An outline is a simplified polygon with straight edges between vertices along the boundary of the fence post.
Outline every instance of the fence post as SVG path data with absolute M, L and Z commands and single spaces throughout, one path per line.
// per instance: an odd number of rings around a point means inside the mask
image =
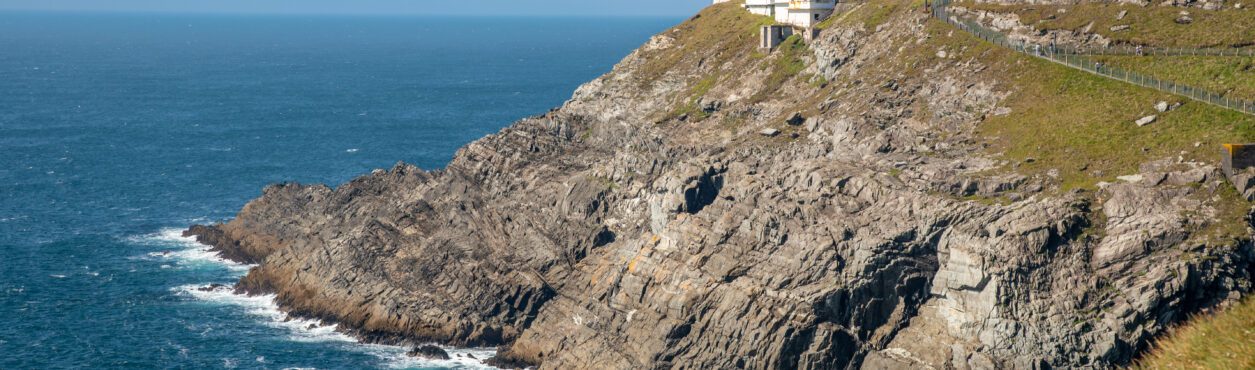
M 1119 68 L 1110 67 L 1102 68 L 1097 61 L 1086 59 L 1090 56 L 1124 55 L 1151 56 L 1230 56 L 1255 56 L 1255 48 L 1193 48 L 1171 47 L 1135 48 L 1129 45 L 1092 47 L 1052 47 L 1042 53 L 1028 42 L 1014 40 L 999 32 L 986 28 L 978 23 L 965 21 L 948 12 L 949 0 L 936 0 L 932 15 L 959 29 L 983 40 L 1019 53 L 1026 54 L 1106 77 L 1120 80 L 1124 82 L 1188 97 L 1194 100 L 1255 115 L 1255 100 L 1236 99 L 1188 86 Z

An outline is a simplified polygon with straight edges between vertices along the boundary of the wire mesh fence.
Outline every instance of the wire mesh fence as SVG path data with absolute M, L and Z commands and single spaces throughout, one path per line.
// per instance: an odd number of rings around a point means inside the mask
M 1233 57 L 1255 57 L 1255 49 L 1245 48 L 1241 49 L 1235 48 L 1181 48 L 1159 47 L 1143 47 L 1120 45 L 1121 46 L 1098 47 L 1092 47 L 1076 49 L 1077 54 L 1113 56 L 1210 56 Z
M 1103 64 L 1090 58 L 1091 55 L 1123 55 L 1121 54 L 1089 54 L 1084 49 L 1032 43 L 1011 39 L 1004 34 L 972 21 L 951 14 L 948 9 L 949 0 L 935 0 L 931 11 L 933 16 L 983 40 L 1021 53 L 1051 61 L 1088 72 L 1137 85 L 1171 93 L 1202 102 L 1249 114 L 1255 115 L 1255 102 L 1232 98 L 1206 90 Z M 1205 55 L 1203 54 L 1175 54 L 1179 55 Z M 1175 49 L 1181 52 L 1188 49 Z M 1143 54 L 1148 49 L 1142 49 Z

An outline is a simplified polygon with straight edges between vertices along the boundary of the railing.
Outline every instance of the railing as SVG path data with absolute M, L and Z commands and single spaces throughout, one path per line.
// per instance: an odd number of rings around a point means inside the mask
M 933 16 L 977 37 L 988 42 L 1028 55 L 1044 59 L 1095 74 L 1141 86 L 1155 89 L 1186 97 L 1195 100 L 1248 114 L 1255 115 L 1255 102 L 1241 99 L 1235 99 L 1206 90 L 1165 80 L 1115 67 L 1108 66 L 1089 58 L 1088 55 L 1132 55 L 1107 53 L 1091 54 L 1092 49 L 1050 46 L 1009 39 L 1006 35 L 975 22 L 952 15 L 948 10 L 949 0 L 935 0 L 932 10 Z M 1158 55 L 1214 55 L 1212 54 L 1154 54 Z M 1165 52 L 1172 50 L 1184 51 L 1190 49 L 1172 49 L 1156 48 Z M 1148 48 L 1142 48 L 1142 55 L 1146 55 Z M 1242 56 L 1249 54 L 1224 54 Z M 1197 50 L 1220 50 L 1218 49 L 1193 49 Z

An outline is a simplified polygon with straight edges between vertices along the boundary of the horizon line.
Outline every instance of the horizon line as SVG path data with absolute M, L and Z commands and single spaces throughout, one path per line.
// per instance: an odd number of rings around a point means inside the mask
M 212 15 L 235 16 L 327 16 L 366 17 L 449 17 L 472 18 L 672 18 L 681 19 L 691 17 L 696 14 L 652 14 L 648 13 L 636 14 L 575 13 L 555 14 L 529 13 L 499 13 L 493 14 L 457 13 L 430 13 L 408 12 L 389 13 L 379 12 L 330 12 L 308 11 L 285 12 L 249 11 L 212 11 L 152 10 L 142 10 L 130 9 L 122 10 L 100 9 L 41 9 L 19 8 L 0 8 L 0 14 L 7 13 L 73 14 L 83 14 L 150 15 L 154 14 L 163 15 Z

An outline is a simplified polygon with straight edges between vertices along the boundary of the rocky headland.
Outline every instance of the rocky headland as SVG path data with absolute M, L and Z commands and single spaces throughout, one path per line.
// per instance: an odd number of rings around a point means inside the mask
M 233 260 L 259 264 L 235 286 L 240 292 L 277 295 L 278 304 L 293 315 L 331 320 L 367 341 L 501 347 L 495 364 L 549 368 L 631 369 L 648 368 L 871 368 L 1111 368 L 1129 363 L 1166 329 L 1195 313 L 1233 303 L 1251 289 L 1252 251 L 1248 204 L 1223 180 L 1214 158 L 1228 132 L 1196 130 L 1187 122 L 1247 119 L 1210 106 L 1188 103 L 1144 129 L 1131 122 L 1167 96 L 997 49 L 930 18 L 910 1 L 872 1 L 833 18 L 812 42 L 792 38 L 774 52 L 756 49 L 758 19 L 731 3 L 720 4 L 655 37 L 607 74 L 579 88 L 563 107 L 522 121 L 462 148 L 444 170 L 424 170 L 402 163 L 337 186 L 274 184 L 225 224 L 192 227 L 188 232 Z

